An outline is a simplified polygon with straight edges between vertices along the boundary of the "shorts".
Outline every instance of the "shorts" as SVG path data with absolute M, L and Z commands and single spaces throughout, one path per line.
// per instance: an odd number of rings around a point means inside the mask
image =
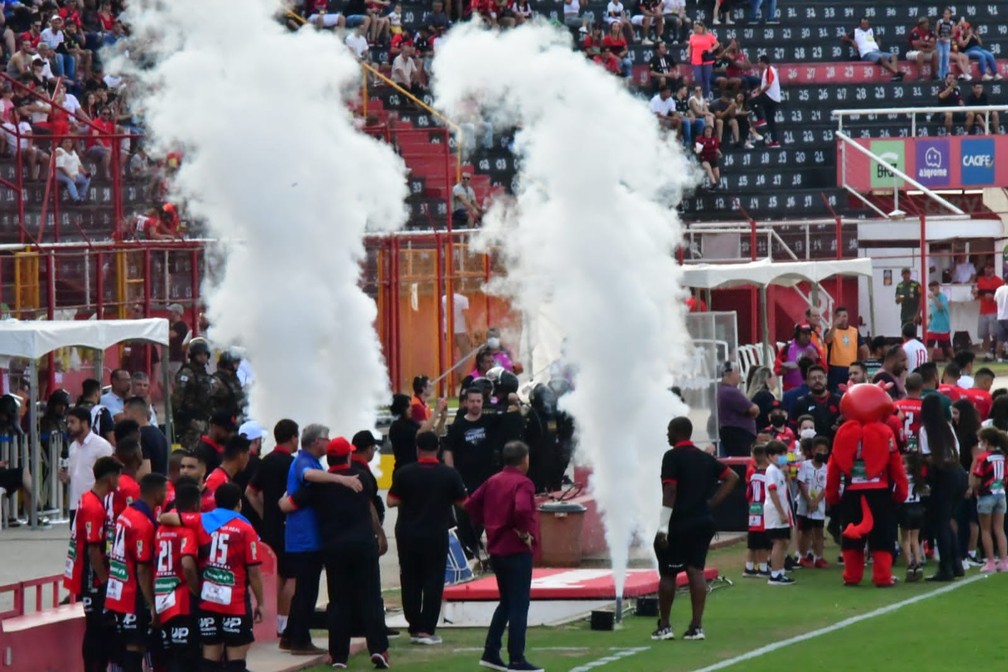
M 0 469 L 0 488 L 3 488 L 8 496 L 13 494 L 20 490 L 23 486 L 23 470 L 20 468 L 6 468 Z
M 83 593 L 79 599 L 81 601 L 83 608 L 85 614 L 105 614 L 105 591 L 91 590 Z
M 313 14 L 308 17 L 308 22 L 317 25 L 318 21 L 321 20 L 321 25 L 326 28 L 329 28 L 337 26 L 342 15 L 339 13 L 331 14 L 333 13 L 327 13 L 325 14 Z
M 996 313 L 989 314 L 980 314 L 978 318 L 978 338 L 983 339 L 992 338 L 996 339 L 999 333 L 998 324 Z
M 675 576 L 687 567 L 701 570 L 705 568 L 706 558 L 710 544 L 715 532 L 713 520 L 702 520 L 676 524 L 669 530 L 666 547 L 662 548 L 655 544 L 654 548 L 658 564 L 659 576 Z
M 180 654 L 187 657 L 200 653 L 200 639 L 195 616 L 191 615 L 175 616 L 161 625 L 161 633 L 163 649 L 170 654 Z
M 998 325 L 999 329 L 998 338 L 1000 340 L 1008 340 L 1008 320 L 998 319 Z
M 797 518 L 797 528 L 801 531 L 806 531 L 814 529 L 823 529 L 825 524 L 825 520 L 821 518 L 811 518 L 807 516 L 798 515 Z
M 878 63 L 881 59 L 886 58 L 891 59 L 893 53 L 879 50 L 875 50 L 864 54 L 860 60 L 872 63 Z
M 770 550 L 772 547 L 772 542 L 766 533 L 766 531 L 749 531 L 747 535 L 747 549 L 755 551 Z
M 928 347 L 946 347 L 951 348 L 952 346 L 951 337 L 949 333 L 937 333 L 928 331 L 925 335 L 925 342 Z
M 1006 497 L 1005 493 L 983 495 L 977 498 L 977 503 L 976 510 L 979 515 L 1005 514 L 1008 509 L 1006 505 Z
M 924 59 L 931 58 L 935 52 L 932 50 L 923 51 L 919 50 L 912 50 L 905 53 L 905 59 L 909 61 L 914 60 L 923 53 Z
M 149 641 L 151 630 L 151 619 L 149 610 L 140 608 L 134 613 L 124 613 L 114 612 L 116 623 L 116 630 L 123 646 L 138 645 L 146 647 Z
M 920 530 L 924 521 L 924 506 L 918 502 L 911 502 L 900 505 L 897 512 L 897 521 L 901 530 Z
M 199 617 L 199 634 L 202 644 L 211 646 L 222 644 L 227 647 L 237 647 L 250 644 L 254 641 L 252 617 L 248 610 L 244 615 L 224 614 L 202 611 Z
M 345 17 L 345 26 L 348 28 L 355 28 L 360 25 L 363 24 L 367 17 L 366 15 L 350 15 Z
M 779 540 L 789 540 L 791 535 L 791 527 L 785 527 L 783 528 L 771 528 L 766 530 L 767 537 L 771 540 L 771 542 Z

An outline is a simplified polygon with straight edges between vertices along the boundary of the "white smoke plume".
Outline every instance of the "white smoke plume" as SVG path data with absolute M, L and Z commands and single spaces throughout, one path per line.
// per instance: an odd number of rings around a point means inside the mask
M 251 395 L 251 415 L 268 427 L 282 417 L 329 424 L 335 436 L 374 426 L 376 408 L 388 399 L 387 371 L 374 327 L 377 306 L 359 287 L 364 232 L 395 230 L 405 221 L 406 166 L 387 145 L 355 130 L 348 104 L 360 82 L 360 69 L 344 44 L 331 33 L 304 29 L 293 35 L 276 22 L 277 0 L 131 0 L 129 22 L 155 67 L 135 73 L 144 91 L 140 100 L 152 140 L 161 148 L 184 148 L 185 156 L 173 187 L 192 215 L 208 224 L 211 235 L 222 240 L 227 263 L 216 286 L 205 288 L 213 341 L 218 345 L 241 343 L 255 369 L 257 381 Z
M 545 25 L 527 25 L 515 30 L 493 32 L 472 25 L 455 28 L 439 46 L 433 67 L 436 102 L 449 116 L 475 98 L 498 127 L 519 126 L 514 148 L 520 156 L 519 185 L 514 204 L 487 213 L 479 241 L 502 248 L 509 273 L 501 288 L 526 315 L 536 315 L 545 303 L 551 306 L 553 321 L 564 329 L 566 358 L 576 367 L 575 391 L 563 400 L 578 424 L 578 449 L 594 466 L 592 487 L 604 517 L 617 590 L 622 594 L 629 545 L 635 532 L 654 535 L 661 500 L 659 474 L 668 421 L 687 410 L 668 393 L 672 368 L 681 365 L 689 341 L 679 308 L 683 297 L 673 251 L 682 234 L 673 207 L 695 175 L 672 139 L 663 138 L 646 102 L 632 98 L 619 81 L 571 49 L 568 32 Z

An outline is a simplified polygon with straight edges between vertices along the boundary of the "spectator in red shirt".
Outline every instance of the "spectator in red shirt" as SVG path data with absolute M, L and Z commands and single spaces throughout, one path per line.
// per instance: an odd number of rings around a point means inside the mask
M 532 575 L 532 549 L 538 543 L 539 532 L 533 483 L 527 476 L 529 465 L 529 448 L 522 441 L 511 441 L 504 446 L 501 455 L 504 469 L 491 477 L 472 494 L 465 505 L 474 525 L 485 528 L 487 536 L 487 548 L 496 577 L 501 599 L 493 615 L 486 637 L 481 665 L 496 669 L 539 670 L 525 659 L 525 639 Z M 500 656 L 505 625 L 508 629 L 508 651 L 511 666 L 505 666 Z
M 625 78 L 629 78 L 632 73 L 632 61 L 629 57 L 628 45 L 626 40 L 622 33 L 622 25 L 618 23 L 612 23 L 610 26 L 610 32 L 604 38 L 602 43 L 603 47 L 611 53 L 620 63 L 619 74 Z
M 64 4 L 65 6 L 59 10 L 58 14 L 63 19 L 66 26 L 73 24 L 78 29 L 83 28 L 82 19 L 78 8 L 78 4 L 77 0 L 65 0 Z
M 928 17 L 919 17 L 917 26 L 911 30 L 908 38 L 910 49 L 906 54 L 906 60 L 911 61 L 916 61 L 919 73 L 922 69 L 925 61 L 929 61 L 931 65 L 931 80 L 938 79 L 938 56 L 935 37 L 930 28 Z
M 118 132 L 118 128 L 113 119 L 112 110 L 110 106 L 103 106 L 100 111 L 99 118 L 93 120 L 93 127 L 91 132 L 92 138 L 88 140 L 88 146 L 84 156 L 99 163 L 105 180 L 111 180 L 111 160 L 113 139 L 106 137 L 97 137 L 114 135 Z
M 703 134 L 695 142 L 694 150 L 707 175 L 710 190 L 717 189 L 720 182 L 720 174 L 718 161 L 722 154 L 720 150 L 720 143 L 713 133 L 713 126 L 708 125 L 703 128 Z
M 1004 283 L 1001 278 L 995 275 L 993 261 L 989 260 L 985 263 L 983 275 L 977 278 L 973 289 L 974 296 L 979 299 L 980 305 L 978 323 L 978 337 L 983 339 L 983 351 L 990 354 L 984 359 L 989 362 L 997 350 L 997 342 L 999 330 L 997 319 L 997 304 L 994 299 L 994 292 Z
M 41 39 L 41 30 L 42 24 L 40 18 L 36 17 L 32 22 L 28 31 L 22 33 L 19 38 L 22 43 L 26 41 L 30 43 L 33 48 L 37 49 Z

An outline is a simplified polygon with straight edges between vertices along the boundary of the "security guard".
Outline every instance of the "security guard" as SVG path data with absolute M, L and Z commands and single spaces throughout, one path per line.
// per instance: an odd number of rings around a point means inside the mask
M 190 341 L 188 348 L 188 360 L 178 371 L 175 378 L 175 386 L 172 392 L 172 407 L 180 442 L 186 449 L 191 449 L 206 430 L 211 412 L 211 401 L 216 381 L 205 369 L 210 357 L 210 347 L 204 338 L 195 338 Z
M 245 394 L 237 374 L 237 369 L 242 359 L 229 350 L 224 350 L 218 357 L 217 369 L 213 375 L 215 383 L 212 393 L 211 402 L 212 413 L 226 413 L 235 418 L 240 419 L 243 415 L 246 401 Z

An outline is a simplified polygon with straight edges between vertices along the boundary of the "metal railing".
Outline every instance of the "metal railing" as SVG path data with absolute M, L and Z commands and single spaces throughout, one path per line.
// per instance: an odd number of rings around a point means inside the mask
M 989 116 L 991 112 L 1008 112 L 1008 105 L 989 105 L 987 106 L 964 106 L 960 107 L 942 106 L 928 106 L 897 108 L 840 109 L 831 111 L 831 118 L 836 119 L 838 123 L 837 131 L 843 131 L 843 125 L 845 118 L 853 121 L 864 116 L 883 116 L 888 117 L 909 116 L 911 124 L 911 137 L 917 137 L 917 116 L 937 113 L 958 112 L 984 113 L 985 125 L 989 129 Z

